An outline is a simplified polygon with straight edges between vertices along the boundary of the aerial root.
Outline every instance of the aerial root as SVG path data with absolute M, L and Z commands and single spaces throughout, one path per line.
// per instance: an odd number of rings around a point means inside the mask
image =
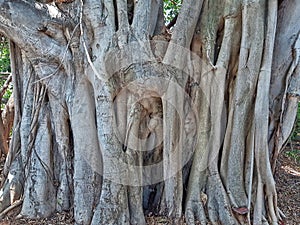
M 279 220 L 281 221 L 286 219 L 286 215 L 282 212 L 280 208 L 277 208 L 279 215 Z
M 218 224 L 221 222 L 222 224 L 233 225 L 238 224 L 238 223 L 235 218 L 231 209 L 230 201 L 229 200 L 226 192 L 222 184 L 222 182 L 219 176 L 217 175 L 213 175 L 215 176 L 210 176 L 208 179 L 208 192 L 207 190 L 208 198 L 208 212 L 210 221 L 214 224 Z
M 185 213 L 186 221 L 188 225 L 193 225 L 197 224 L 194 222 L 199 221 L 200 223 L 201 224 L 207 224 L 207 220 L 203 205 L 203 204 L 200 199 L 196 201 L 192 201 L 187 208 Z
M 202 192 L 195 192 L 187 204 L 185 212 L 186 221 L 188 225 L 194 225 L 200 222 L 200 224 L 207 224 L 209 219 L 210 224 L 221 224 L 219 223 L 231 225 L 238 224 L 237 220 L 233 214 L 230 203 L 227 193 L 222 184 L 222 182 L 218 174 L 212 174 L 208 179 L 206 189 L 206 193 Z M 246 220 L 243 216 L 241 220 L 245 221 Z
M 270 196 L 266 197 L 268 198 L 268 206 L 270 217 L 270 219 L 273 225 L 278 224 L 279 213 L 278 212 L 277 207 L 275 207 L 277 197 L 275 196 Z
M 0 213 L 0 219 L 3 219 L 6 214 L 10 211 L 19 206 L 23 203 L 23 199 L 22 199 L 15 201 L 15 202 Z
M 268 214 L 269 220 L 272 225 L 277 225 L 279 221 L 281 218 L 280 213 L 277 206 L 277 195 L 274 182 L 266 182 L 266 194 L 265 192 L 266 199 L 266 203 L 268 207 Z
M 13 205 L 21 198 L 22 192 L 22 186 L 21 184 L 17 182 L 16 178 L 13 178 L 13 179 L 9 181 L 8 178 L 1 189 L 1 193 L 2 191 L 0 198 L 1 198 L 0 203 L 0 218 L 2 214 L 3 215 L 4 215 L 9 211 L 15 207 L 17 207 Z M 11 208 L 9 207 L 14 206 L 13 208 Z

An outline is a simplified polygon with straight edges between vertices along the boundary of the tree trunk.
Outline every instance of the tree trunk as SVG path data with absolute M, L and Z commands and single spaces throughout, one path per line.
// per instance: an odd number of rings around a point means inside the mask
M 300 21 L 300 4 L 297 0 L 213 1 L 194 0 L 184 1 L 175 26 L 170 30 L 165 29 L 163 15 L 163 0 L 124 1 L 120 0 L 108 1 L 99 0 L 39 2 L 20 0 L 8 1 L 0 0 L 0 30 L 12 41 L 11 53 L 14 87 L 15 115 L 13 135 L 3 174 L 7 177 L 1 189 L 0 212 L 20 198 L 23 202 L 21 216 L 33 218 L 46 217 L 57 211 L 74 210 L 75 224 L 145 224 L 145 212 L 171 217 L 176 225 L 185 216 L 186 224 L 208 224 L 278 224 L 283 215 L 277 207 L 277 198 L 272 171 L 278 155 L 292 128 L 299 96 Z

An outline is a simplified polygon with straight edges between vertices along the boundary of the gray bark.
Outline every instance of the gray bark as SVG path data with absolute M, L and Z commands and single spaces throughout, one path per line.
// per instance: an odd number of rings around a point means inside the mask
M 145 213 L 155 213 L 169 216 L 175 223 L 179 223 L 184 213 L 187 224 L 196 224 L 198 220 L 203 224 L 279 224 L 282 215 L 277 207 L 277 198 L 270 159 L 274 167 L 277 156 L 291 130 L 299 97 L 299 2 L 286 0 L 281 3 L 279 9 L 277 0 L 233 1 L 184 1 L 175 26 L 170 34 L 164 26 L 162 0 L 120 1 L 87 0 L 83 1 L 58 1 L 47 4 L 24 0 L 10 1 L 0 0 L 0 29 L 12 42 L 12 60 L 15 106 L 14 131 L 4 171 L 7 178 L 1 189 L 0 212 L 21 198 L 23 205 L 20 215 L 33 218 L 49 216 L 56 211 L 74 210 L 75 224 L 145 224 Z

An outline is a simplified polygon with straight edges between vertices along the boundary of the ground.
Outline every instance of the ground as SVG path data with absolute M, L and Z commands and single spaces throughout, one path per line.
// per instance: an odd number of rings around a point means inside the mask
M 300 142 L 296 142 L 288 145 L 284 151 L 280 156 L 277 164 L 277 168 L 275 176 L 275 180 L 277 184 L 278 199 L 278 203 L 279 207 L 283 212 L 287 218 L 284 225 L 300 225 Z
M 275 175 L 275 179 L 277 184 L 278 198 L 278 203 L 279 207 L 285 215 L 287 219 L 280 225 L 300 225 L 300 142 L 293 142 L 292 144 L 288 144 L 284 151 L 281 154 L 279 158 L 277 163 L 277 167 Z M 57 214 L 48 219 L 32 220 L 22 218 L 16 219 L 17 214 L 20 210 L 20 207 L 16 207 L 16 208 L 12 210 L 0 221 L 0 225 L 29 225 L 69 225 L 74 224 L 72 213 L 68 213 L 68 212 Z M 162 225 L 171 224 L 167 218 L 157 217 L 150 216 L 146 218 L 149 225 Z M 0 172 L 2 171 L 2 167 L 4 162 L 4 158 L 2 158 Z

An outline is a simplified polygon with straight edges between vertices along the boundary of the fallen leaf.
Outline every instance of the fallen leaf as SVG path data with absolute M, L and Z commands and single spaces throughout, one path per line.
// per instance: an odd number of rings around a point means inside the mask
M 238 207 L 240 208 L 233 207 L 232 210 L 237 213 L 241 215 L 244 215 L 248 213 L 249 211 L 247 207 Z

